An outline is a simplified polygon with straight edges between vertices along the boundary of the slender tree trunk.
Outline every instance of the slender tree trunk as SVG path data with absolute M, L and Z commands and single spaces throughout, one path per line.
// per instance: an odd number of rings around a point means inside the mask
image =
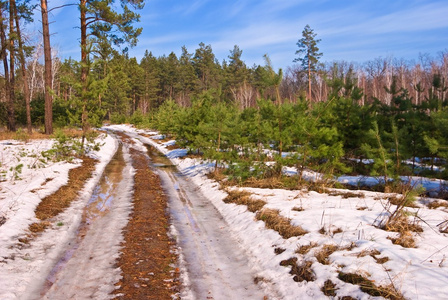
M 0 28 L 1 50 L 1 58 L 3 62 L 4 67 L 5 87 L 5 97 L 8 101 L 8 116 L 9 114 L 9 103 L 10 91 L 9 93 L 10 88 L 9 71 L 7 53 L 6 51 L 8 47 L 7 42 L 5 30 L 5 27 L 3 23 L 3 15 L 2 6 L 0 5 Z
M 45 70 L 45 88 L 44 92 L 45 98 L 45 134 L 49 135 L 53 133 L 53 120 L 52 107 L 53 101 L 51 93 L 52 85 L 51 87 L 52 79 L 52 70 L 51 51 L 50 38 L 48 17 L 47 0 L 41 0 L 42 25 L 43 39 L 44 48 Z
M 310 98 L 309 102 L 311 103 L 312 102 L 311 87 L 311 64 L 309 60 L 309 57 L 308 60 L 308 84 L 309 100 Z
M 14 22 L 14 14 L 15 0 L 10 0 L 9 3 L 10 6 L 9 11 L 10 15 L 9 42 L 9 50 L 10 58 L 9 65 L 10 63 L 9 72 L 10 70 L 9 81 L 10 85 L 9 92 L 8 119 L 8 129 L 11 131 L 16 131 L 15 116 L 14 104 L 15 100 L 15 73 L 14 75 L 15 69 L 15 46 L 14 39 L 15 41 Z
M 87 59 L 87 21 L 86 8 L 87 0 L 80 0 L 80 11 L 81 33 L 81 75 L 82 97 L 82 101 L 83 103 L 81 119 L 82 127 L 82 146 L 84 146 L 85 139 L 86 137 L 86 133 L 88 129 L 87 118 L 88 117 L 87 112 L 87 78 L 88 74 Z
M 23 43 L 21 35 L 20 24 L 18 16 L 17 7 L 14 7 L 14 12 L 17 31 L 17 36 L 19 47 L 18 52 L 20 60 L 23 80 L 23 87 L 24 95 L 26 106 L 27 130 L 30 135 L 32 132 L 31 113 L 30 102 L 30 92 L 28 84 L 28 78 L 26 70 L 26 64 L 24 52 L 23 47 Z

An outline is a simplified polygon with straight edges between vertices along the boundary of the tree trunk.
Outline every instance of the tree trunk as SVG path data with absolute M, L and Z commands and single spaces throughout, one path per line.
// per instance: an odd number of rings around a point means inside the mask
M 10 7 L 9 9 L 10 15 L 9 42 L 10 62 L 9 60 L 10 65 L 9 70 L 10 71 L 9 80 L 10 85 L 9 92 L 8 118 L 8 130 L 12 131 L 16 131 L 15 116 L 14 106 L 15 98 L 15 73 L 14 75 L 15 69 L 15 45 L 14 41 L 15 37 L 14 26 L 14 14 L 15 0 L 10 0 L 9 3 Z
M 52 87 L 51 85 L 52 81 L 52 70 L 51 51 L 50 38 L 48 17 L 47 0 L 41 0 L 42 26 L 44 48 L 45 70 L 45 88 L 44 92 L 45 98 L 45 134 L 49 135 L 53 133 L 53 128 L 52 99 L 51 91 Z
M 82 136 L 82 148 L 84 145 L 86 134 L 88 129 L 87 118 L 88 117 L 87 112 L 87 78 L 88 74 L 87 61 L 87 33 L 86 4 L 87 4 L 86 0 L 81 0 L 80 3 L 81 40 L 81 75 L 82 97 L 82 101 L 83 103 L 81 119 L 82 131 L 83 131 Z
M 8 117 L 9 115 L 9 106 L 10 88 L 9 71 L 7 54 L 6 50 L 8 47 L 6 38 L 5 29 L 3 22 L 3 13 L 1 5 L 0 8 L 0 27 L 1 49 L 1 56 L 3 63 L 4 67 L 5 87 L 5 98 L 7 99 L 8 103 Z M 8 130 L 9 128 L 9 123 L 8 125 Z
M 309 100 L 310 104 L 312 102 L 311 89 L 311 64 L 309 58 L 308 59 L 308 88 L 309 96 Z
M 21 35 L 20 24 L 17 11 L 17 7 L 14 7 L 14 12 L 17 31 L 17 36 L 19 47 L 18 52 L 20 60 L 23 80 L 23 91 L 25 100 L 26 108 L 27 130 L 30 135 L 32 132 L 31 113 L 30 102 L 30 92 L 28 84 L 28 78 L 26 68 L 26 64 L 24 52 L 23 47 L 23 43 Z

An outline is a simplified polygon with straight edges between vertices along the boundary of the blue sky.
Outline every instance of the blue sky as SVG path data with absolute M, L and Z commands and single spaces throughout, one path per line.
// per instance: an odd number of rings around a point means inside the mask
M 434 57 L 441 51 L 448 50 L 448 0 L 442 0 L 266 0 L 147 0 L 144 10 L 140 11 L 141 19 L 139 26 L 144 27 L 138 46 L 130 50 L 130 56 L 140 59 L 146 50 L 152 51 L 155 56 L 167 55 L 171 52 L 181 54 L 181 46 L 185 45 L 190 53 L 194 53 L 200 43 L 210 44 L 218 60 L 228 59 L 229 51 L 237 44 L 243 52 L 243 59 L 249 67 L 255 64 L 264 64 L 263 55 L 268 53 L 275 68 L 285 68 L 292 65 L 298 41 L 305 25 L 309 24 L 321 41 L 318 46 L 323 54 L 321 61 L 343 60 L 361 63 L 379 57 L 403 58 L 409 60 L 418 59 L 419 53 L 427 53 Z M 52 44 L 59 48 L 59 56 L 79 59 L 79 30 L 78 26 L 79 14 L 76 7 L 68 7 L 52 12 L 50 30 L 54 33 L 51 38 Z M 69 2 L 67 0 L 49 0 L 49 8 Z

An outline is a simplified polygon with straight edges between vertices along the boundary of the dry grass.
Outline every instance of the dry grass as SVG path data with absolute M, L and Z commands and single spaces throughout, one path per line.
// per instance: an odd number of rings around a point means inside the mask
M 295 252 L 299 254 L 304 255 L 308 253 L 311 249 L 316 247 L 319 245 L 315 242 L 311 242 L 307 245 L 301 245 Z
M 265 201 L 261 200 L 254 200 L 250 198 L 251 195 L 252 194 L 246 191 L 239 191 L 227 190 L 228 196 L 222 200 L 226 203 L 232 203 L 240 205 L 246 205 L 248 210 L 255 213 L 256 212 L 263 208 L 263 207 L 266 203 Z
M 417 206 L 412 202 L 414 201 L 407 201 L 403 195 L 396 195 L 392 196 L 389 196 L 384 198 L 390 202 L 388 203 L 399 206 L 416 208 Z
M 280 215 L 278 210 L 270 209 L 263 209 L 257 212 L 256 217 L 257 221 L 258 220 L 264 221 L 267 228 L 272 229 L 278 232 L 283 238 L 287 239 L 291 237 L 298 236 L 302 236 L 308 232 L 302 228 L 303 227 L 291 225 L 290 220 Z
M 285 183 L 281 178 L 277 177 L 267 178 L 263 178 L 259 179 L 251 177 L 252 178 L 247 179 L 245 183 L 242 185 L 257 188 L 262 188 L 275 189 L 279 188 L 280 189 L 287 187 Z
M 26 132 L 24 129 L 23 134 L 21 134 L 17 132 L 4 131 L 0 131 L 0 140 L 22 140 L 27 139 L 25 140 L 36 139 L 48 139 L 49 137 L 50 136 L 37 132 L 33 131 L 31 135 Z
M 95 168 L 96 160 L 88 157 L 83 157 L 83 162 L 81 166 L 70 170 L 68 175 L 69 177 L 68 183 L 52 194 L 41 200 L 35 211 L 35 215 L 40 221 L 31 224 L 28 229 L 32 233 L 27 237 L 20 240 L 23 243 L 28 243 L 33 236 L 43 231 L 52 224 L 48 221 L 52 218 L 56 216 L 69 206 L 78 196 L 79 191 L 81 190 L 85 183 L 92 175 Z
M 375 249 L 370 249 L 368 250 L 366 249 L 357 254 L 358 259 L 360 257 L 370 256 L 375 259 L 375 261 L 379 264 L 383 264 L 388 261 L 389 261 L 389 257 L 376 257 L 382 253 L 379 250 Z
M 91 177 L 95 168 L 96 160 L 89 157 L 83 157 L 83 161 L 82 165 L 69 171 L 69 180 L 67 184 L 63 186 L 57 191 L 41 200 L 35 211 L 36 217 L 41 220 L 47 220 L 57 215 L 70 205 L 71 202 L 77 198 L 79 192 L 82 188 L 87 180 Z
M 277 256 L 278 255 L 284 252 L 285 250 L 286 252 L 286 249 L 278 247 L 277 246 L 274 250 L 274 252 Z
M 342 233 L 343 232 L 342 228 L 338 227 L 339 228 L 334 229 L 332 232 L 333 235 L 338 233 Z
M 393 244 L 400 245 L 403 247 L 408 248 L 416 248 L 416 243 L 414 238 L 411 232 L 407 231 L 405 232 L 400 232 L 398 236 L 398 237 L 395 238 L 390 236 L 386 237 L 391 240 Z
M 324 245 L 321 250 L 317 251 L 314 256 L 315 256 L 318 262 L 324 265 L 329 265 L 330 263 L 329 256 L 333 253 L 340 249 L 339 248 L 337 245 L 329 244 L 328 245 Z
M 436 209 L 440 207 L 443 207 L 448 208 L 448 201 L 444 200 L 438 200 L 440 201 L 435 200 L 437 201 L 433 201 L 427 204 L 427 207 L 431 209 Z
M 346 273 L 340 272 L 338 276 L 339 279 L 345 282 L 353 284 L 358 285 L 362 291 L 372 296 L 377 297 L 383 297 L 387 299 L 398 300 L 405 300 L 404 296 L 397 290 L 395 288 L 392 284 L 385 286 L 377 286 L 370 280 L 360 275 L 352 273 Z
M 298 207 L 300 206 L 296 206 L 291 209 L 294 211 L 301 212 L 305 210 L 302 206 Z
M 390 216 L 387 219 L 387 220 L 379 227 L 387 231 L 398 232 L 398 237 L 387 237 L 395 244 L 400 245 L 407 248 L 412 248 L 417 247 L 412 233 L 415 232 L 423 232 L 423 228 L 419 225 L 416 217 L 413 222 L 410 221 L 404 210 L 397 210 Z
M 47 221 L 40 221 L 42 222 L 37 222 L 33 223 L 29 226 L 29 230 L 33 233 L 38 233 L 43 231 L 51 225 L 51 223 Z
M 349 191 L 343 191 L 331 190 L 333 191 L 329 191 L 328 194 L 330 196 L 340 196 L 344 199 L 353 198 L 365 198 L 365 194 L 360 192 L 357 193 Z
M 325 295 L 329 297 L 335 297 L 336 295 L 336 290 L 337 290 L 336 286 L 330 279 L 326 280 L 321 290 L 324 294 Z
M 318 232 L 323 235 L 324 235 L 328 232 L 327 231 L 323 225 L 319 230 Z
M 316 278 L 314 273 L 311 268 L 313 262 L 309 261 L 304 261 L 302 265 L 298 265 L 297 262 L 297 258 L 295 257 L 289 258 L 291 259 L 281 261 L 280 264 L 282 266 L 291 266 L 290 274 L 293 275 L 293 279 L 295 282 L 310 281 L 314 281 Z

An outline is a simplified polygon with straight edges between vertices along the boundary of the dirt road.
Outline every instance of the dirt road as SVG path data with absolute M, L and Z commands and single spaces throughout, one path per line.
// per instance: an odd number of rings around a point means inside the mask
M 244 251 L 229 233 L 221 216 L 207 198 L 200 194 L 195 186 L 169 165 L 169 161 L 150 151 L 150 157 L 145 152 L 138 140 L 138 136 L 127 137 L 118 133 L 123 144 L 105 171 L 103 178 L 85 209 L 76 235 L 53 267 L 46 279 L 29 290 L 25 299 L 107 299 L 112 297 L 124 299 L 171 299 L 175 297 L 183 299 L 266 299 L 263 292 L 255 282 L 255 276 L 248 266 Z M 178 250 L 179 260 L 173 252 L 174 248 Z
M 263 299 L 264 295 L 260 288 L 254 283 L 255 276 L 248 266 L 248 261 L 246 255 L 238 243 L 229 233 L 227 225 L 220 214 L 204 195 L 181 174 L 175 168 L 169 167 L 170 161 L 159 156 L 155 152 L 150 150 L 151 158 L 157 162 L 160 177 L 165 191 L 169 197 L 169 210 L 173 226 L 177 236 L 177 242 L 182 251 L 185 262 L 185 286 L 181 299 Z

